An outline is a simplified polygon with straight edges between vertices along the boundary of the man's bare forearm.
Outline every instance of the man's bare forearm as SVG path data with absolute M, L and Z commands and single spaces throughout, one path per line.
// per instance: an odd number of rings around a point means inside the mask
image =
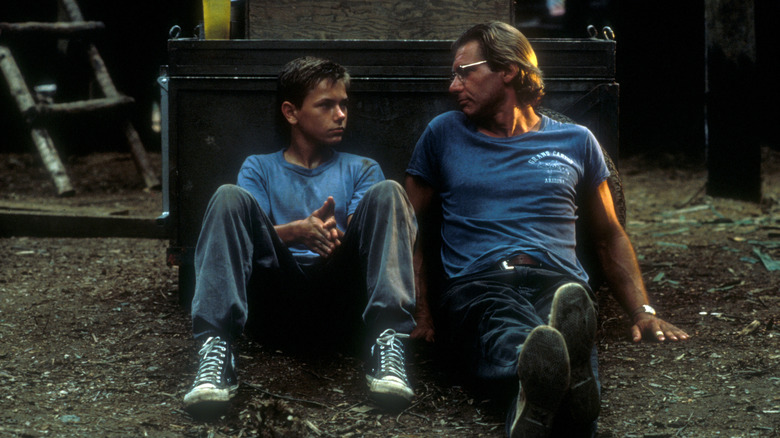
M 642 278 L 636 255 L 628 237 L 622 229 L 613 231 L 604 242 L 597 244 L 597 253 L 610 289 L 617 300 L 629 315 L 643 305 L 650 302 Z

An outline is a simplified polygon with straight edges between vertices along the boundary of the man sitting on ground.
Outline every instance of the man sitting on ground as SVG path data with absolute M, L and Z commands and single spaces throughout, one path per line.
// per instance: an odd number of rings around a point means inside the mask
M 418 325 L 412 336 L 433 340 L 435 321 L 437 339 L 458 359 L 457 366 L 494 398 L 508 391 L 514 401 L 508 415 L 507 432 L 513 437 L 592 436 L 600 405 L 600 387 L 597 376 L 595 293 L 588 287 L 588 277 L 576 255 L 575 220 L 582 213 L 592 235 L 611 291 L 633 320 L 632 339 L 685 340 L 689 335 L 657 317 L 649 303 L 632 246 L 617 219 L 606 179 L 609 175 L 601 149 L 592 133 L 582 126 L 557 122 L 533 111 L 543 93 L 543 83 L 534 52 L 524 35 L 508 24 L 496 22 L 474 26 L 453 43 L 454 58 L 450 88 L 461 109 L 435 117 L 418 141 L 407 170 L 406 188 L 422 226 L 434 203 L 440 203 L 442 215 L 440 256 L 447 278 L 443 293 L 435 298 L 432 310 L 427 307 L 427 252 L 418 247 Z
M 196 284 L 192 308 L 193 335 L 200 345 L 198 370 L 193 385 L 184 398 L 185 407 L 197 414 L 205 414 L 224 406 L 237 391 L 236 356 L 231 345 L 243 330 L 250 314 L 262 331 L 277 338 L 314 343 L 353 335 L 353 319 L 361 320 L 369 340 L 367 381 L 373 398 L 392 406 L 407 404 L 414 395 L 406 376 L 403 341 L 414 328 L 414 284 L 412 260 L 417 227 L 412 207 L 401 185 L 385 179 L 379 165 L 371 159 L 336 151 L 346 128 L 349 75 L 341 65 L 322 59 L 307 57 L 288 62 L 278 77 L 278 109 L 289 134 L 289 145 L 272 154 L 248 156 L 239 173 L 237 185 L 224 185 L 217 190 L 207 207 L 195 254 Z

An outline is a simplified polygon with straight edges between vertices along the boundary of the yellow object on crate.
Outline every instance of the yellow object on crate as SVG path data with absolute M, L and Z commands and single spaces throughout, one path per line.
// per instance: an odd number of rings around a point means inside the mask
M 204 30 L 206 40 L 219 39 L 230 39 L 230 0 L 203 0 Z

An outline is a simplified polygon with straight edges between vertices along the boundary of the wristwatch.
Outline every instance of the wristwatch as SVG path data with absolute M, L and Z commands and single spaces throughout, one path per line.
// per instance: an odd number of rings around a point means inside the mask
M 632 313 L 631 315 L 632 319 L 634 318 L 641 313 L 647 313 L 654 316 L 656 315 L 656 310 L 651 306 L 647 304 L 644 304 L 633 312 Z

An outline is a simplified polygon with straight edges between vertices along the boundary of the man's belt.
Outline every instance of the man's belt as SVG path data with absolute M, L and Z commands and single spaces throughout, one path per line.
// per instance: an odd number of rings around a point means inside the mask
M 526 254 L 521 253 L 506 260 L 499 262 L 498 267 L 501 270 L 511 270 L 518 266 L 524 266 L 542 268 L 542 263 L 533 257 Z

